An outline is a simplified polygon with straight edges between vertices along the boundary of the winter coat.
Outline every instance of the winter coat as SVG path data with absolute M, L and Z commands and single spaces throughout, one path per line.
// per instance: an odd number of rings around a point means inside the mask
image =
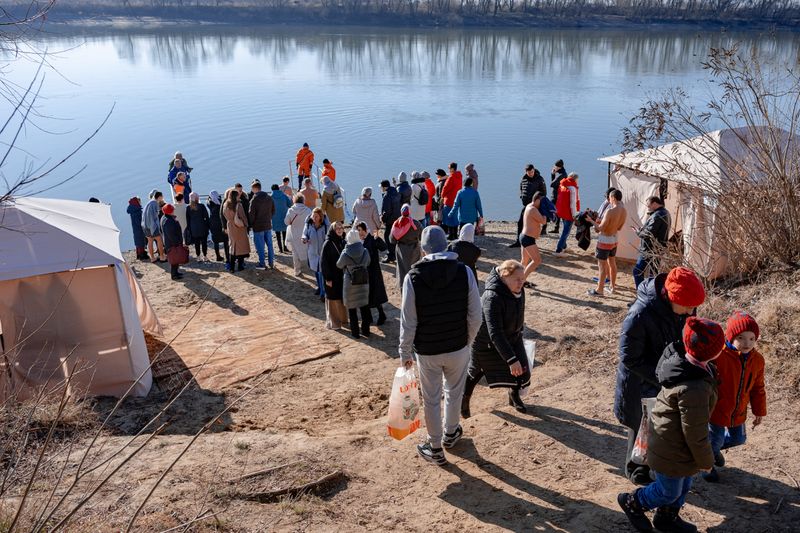
M 381 219 L 378 213 L 378 209 L 377 202 L 371 198 L 363 198 L 363 197 L 356 200 L 353 205 L 354 226 L 360 222 L 364 222 L 366 224 L 368 233 L 378 230 L 381 226 Z
M 267 231 L 272 229 L 272 218 L 275 213 L 275 206 L 272 197 L 267 193 L 263 191 L 259 191 L 250 199 L 249 214 L 250 226 L 254 232 L 258 232 Z
M 183 245 L 183 239 L 182 230 L 179 223 L 174 215 L 166 215 L 162 217 L 161 224 L 165 251 L 168 252 L 171 248 Z
M 304 201 L 304 205 L 312 209 L 316 207 L 317 201 L 319 198 L 319 193 L 316 189 L 312 188 L 303 188 L 298 192 L 303 195 Z
M 146 238 L 142 226 L 142 218 L 143 208 L 139 205 L 128 204 L 127 211 L 131 219 L 132 228 L 134 243 L 137 248 L 142 248 L 146 246 Z
M 458 193 L 463 187 L 463 174 L 459 171 L 455 171 L 447 177 L 443 186 L 441 193 L 443 204 L 444 205 L 452 208 L 455 202 L 456 197 Z
M 293 205 L 289 197 L 279 190 L 274 190 L 270 193 L 273 201 L 275 211 L 272 217 L 272 229 L 277 232 L 285 232 L 287 229 L 287 225 L 285 219 L 288 209 Z
M 545 182 L 538 169 L 535 169 L 533 177 L 529 177 L 526 172 L 521 179 L 520 188 L 520 198 L 524 206 L 526 206 L 533 201 L 533 198 L 536 192 L 540 192 L 546 197 L 546 187 Z
M 481 254 L 481 249 L 472 242 L 461 240 L 457 240 L 448 244 L 448 250 L 457 254 L 460 262 L 461 262 L 472 269 L 473 273 L 477 275 L 476 264 Z
M 459 224 L 468 224 L 466 223 L 476 224 L 478 219 L 483 217 L 481 201 L 479 193 L 473 187 L 466 187 L 458 192 L 452 209 Z
M 315 272 L 320 272 L 320 260 L 322 251 L 322 247 L 327 236 L 331 224 L 326 216 L 321 224 L 317 229 L 313 222 L 313 218 L 310 214 L 306 219 L 302 235 L 307 242 L 308 246 L 308 263 L 311 270 Z
M 345 218 L 344 209 L 344 205 L 336 209 L 335 204 L 336 194 L 330 192 L 324 191 L 322 195 L 322 208 L 326 215 L 326 216 L 331 223 L 336 222 L 344 222 Z M 338 192 L 341 196 L 341 191 Z
M 667 345 L 681 339 L 686 316 L 675 314 L 672 310 L 670 303 L 662 293 L 667 274 L 663 273 L 641 283 L 637 291 L 637 298 L 623 321 L 619 343 L 619 364 L 617 369 L 614 412 L 619 422 L 629 428 L 638 430 L 641 419 L 641 399 L 655 397 L 660 388 L 656 375 L 656 367 L 660 357 Z
M 410 205 L 411 201 L 412 189 L 411 184 L 405 181 L 399 183 L 397 187 L 397 191 L 400 197 L 400 201 L 401 207 L 406 204 Z
M 546 197 L 542 197 L 540 201 L 539 211 L 545 218 L 548 221 L 554 222 L 557 218 L 556 209 L 555 204 Z
M 671 223 L 671 217 L 666 208 L 662 206 L 650 213 L 643 227 L 637 232 L 637 236 L 641 238 L 639 250 L 642 254 L 660 253 L 666 247 Z
M 303 147 L 296 153 L 296 167 L 299 175 L 310 176 L 312 167 L 314 160 L 314 153 L 307 147 Z
M 413 265 L 421 259 L 421 253 L 420 240 L 422 229 L 421 225 L 415 222 L 416 228 L 410 228 L 399 240 L 390 234 L 390 242 L 396 245 L 396 272 L 398 288 L 402 289 L 403 283 L 406 275 Z
M 426 214 L 429 214 L 432 210 L 433 201 L 436 194 L 436 188 L 433 182 L 430 178 L 426 178 L 424 182 L 426 188 L 428 192 L 428 201 L 426 207 Z
M 246 226 L 247 222 L 244 209 L 241 203 L 237 203 L 235 211 L 227 208 L 223 208 L 223 214 L 227 223 L 227 229 L 230 246 L 230 254 L 233 256 L 249 256 L 250 252 L 250 244 Z M 245 227 L 240 227 L 235 224 L 235 217 L 238 216 L 241 221 L 245 224 Z
M 556 203 L 557 214 L 562 220 L 573 221 L 580 211 L 580 205 L 579 188 L 577 183 L 574 178 L 567 177 L 562 180 L 559 187 L 559 194 Z
M 524 387 L 529 384 L 531 375 L 523 340 L 525 298 L 524 291 L 517 298 L 503 281 L 496 268 L 493 268 L 487 278 L 484 292 L 481 298 L 482 308 L 482 324 L 472 345 L 471 355 L 473 363 L 485 372 L 487 382 L 490 387 Z M 518 361 L 523 367 L 524 373 L 517 377 L 512 376 L 509 366 Z
M 189 196 L 192 192 L 190 175 L 188 169 L 188 168 L 183 167 L 179 169 L 172 167 L 169 172 L 167 181 L 172 188 L 175 194 L 179 193 L 183 194 L 184 202 L 182 203 L 189 203 Z M 185 172 L 185 178 L 182 184 L 177 180 L 177 174 L 180 172 Z M 176 189 L 178 185 L 183 185 L 183 189 Z
M 360 308 L 369 305 L 369 284 L 354 285 L 352 282 L 352 273 L 355 268 L 360 267 L 368 268 L 370 261 L 370 255 L 368 251 L 364 249 L 363 243 L 359 242 L 352 244 L 347 244 L 339 259 L 335 265 L 344 271 L 343 301 L 346 308 L 351 309 Z
M 746 355 L 737 351 L 731 344 L 727 343 L 721 354 L 715 361 L 719 383 L 719 397 L 718 402 L 711 416 L 711 423 L 723 427 L 734 427 L 745 423 L 747 416 L 747 408 L 749 403 L 754 416 L 767 416 L 767 404 L 764 377 L 764 357 L 754 349 Z
M 562 180 L 567 177 L 567 173 L 564 168 L 560 168 L 551 174 L 550 187 L 552 190 L 552 198 L 555 203 L 557 199 L 560 186 Z
M 575 223 L 576 234 L 575 237 L 578 242 L 578 246 L 582 249 L 587 251 L 590 246 L 591 242 L 591 231 L 594 226 L 588 219 L 596 219 L 596 213 L 588 209 L 587 211 L 582 213 L 576 218 Z
M 186 212 L 188 234 L 191 240 L 186 244 L 200 244 L 207 243 L 210 226 L 210 216 L 205 206 L 201 204 L 197 204 L 196 209 L 190 205 Z
M 379 259 L 379 251 L 387 251 L 388 247 L 382 238 L 376 238 L 372 235 L 368 234 L 363 242 L 364 248 L 368 251 L 370 256 L 369 273 L 369 307 L 376 307 L 388 302 L 388 296 L 386 292 L 385 285 Z
M 689 477 L 702 470 L 711 468 L 715 463 L 708 430 L 709 418 L 717 400 L 716 378 L 713 374 L 714 364 L 709 365 L 711 373 L 687 361 L 683 343 L 679 341 L 668 345 L 658 363 L 656 374 L 662 387 L 652 412 L 652 425 L 648 442 L 647 463 L 655 472 L 672 477 Z
M 209 198 L 207 202 L 207 206 L 210 213 L 209 222 L 209 227 L 211 234 L 212 241 L 216 243 L 226 242 L 228 236 L 224 233 L 221 216 L 221 206 L 215 203 Z
M 305 222 L 311 214 L 312 210 L 303 204 L 299 203 L 295 203 L 287 212 L 284 221 L 288 225 L 287 235 L 290 239 L 288 243 L 291 247 L 293 255 L 302 263 L 307 262 L 308 256 L 308 247 L 307 243 L 303 243 L 303 233 L 305 226 Z M 292 235 L 288 235 L 289 231 Z
M 144 232 L 146 236 L 155 237 L 162 234 L 159 218 L 160 207 L 158 203 L 155 199 L 151 199 L 146 204 L 143 211 L 143 221 L 142 223 Z
M 391 226 L 400 216 L 400 212 L 401 206 L 400 201 L 400 197 L 397 191 L 393 186 L 389 186 L 383 194 L 381 209 L 381 214 L 380 218 L 383 224 L 387 227 Z
M 325 295 L 328 300 L 342 300 L 343 296 L 343 292 L 344 274 L 342 269 L 337 266 L 339 258 L 344 249 L 345 245 L 344 238 L 335 234 L 335 231 L 332 226 L 322 247 L 321 264 L 321 272 L 326 283 L 325 290 Z M 332 286 L 328 286 L 326 282 L 332 282 Z
M 323 167 L 320 178 L 328 176 L 332 181 L 336 181 L 336 171 L 331 163 L 323 163 Z
M 420 177 L 418 178 L 412 179 L 411 192 L 411 199 L 409 203 L 411 212 L 411 218 L 420 221 L 425 218 L 426 208 L 428 203 L 422 204 L 420 203 L 421 193 L 422 190 L 427 190 L 425 183 L 425 178 Z

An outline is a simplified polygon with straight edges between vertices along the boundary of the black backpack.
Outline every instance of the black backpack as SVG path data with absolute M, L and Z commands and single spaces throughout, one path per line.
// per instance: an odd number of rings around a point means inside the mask
M 357 265 L 352 268 L 350 272 L 352 284 L 355 285 L 365 285 L 369 283 L 369 276 L 368 269 L 361 265 Z
M 417 198 L 419 205 L 423 206 L 427 206 L 427 204 L 429 200 L 429 194 L 426 187 L 423 184 L 420 191 L 419 195 Z

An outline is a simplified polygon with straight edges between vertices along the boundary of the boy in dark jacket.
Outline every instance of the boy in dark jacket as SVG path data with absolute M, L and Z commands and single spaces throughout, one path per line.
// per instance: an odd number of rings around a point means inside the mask
M 727 321 L 725 334 L 726 344 L 716 364 L 719 378 L 719 400 L 711 416 L 709 427 L 709 436 L 714 454 L 715 466 L 722 467 L 726 462 L 720 450 L 745 444 L 746 439 L 746 421 L 748 404 L 754 414 L 753 427 L 759 426 L 767 412 L 767 406 L 764 377 L 764 358 L 755 348 L 760 331 L 757 323 L 752 316 L 742 311 L 736 311 Z M 720 481 L 717 469 L 713 468 L 711 472 L 702 475 L 705 480 L 711 482 Z
M 678 517 L 692 483 L 692 477 L 699 471 L 710 471 L 714 462 L 713 452 L 707 429 L 708 422 L 717 400 L 716 368 L 710 363 L 718 357 L 724 346 L 724 335 L 720 324 L 707 319 L 688 317 L 683 332 L 683 341 L 673 342 L 665 350 L 658 364 L 656 372 L 661 388 L 652 412 L 651 429 L 648 441 L 647 463 L 656 474 L 656 481 L 631 493 L 618 494 L 618 503 L 637 531 L 648 532 L 655 528 L 663 532 L 697 532 L 697 527 Z M 654 509 L 656 512 L 652 524 L 644 512 Z

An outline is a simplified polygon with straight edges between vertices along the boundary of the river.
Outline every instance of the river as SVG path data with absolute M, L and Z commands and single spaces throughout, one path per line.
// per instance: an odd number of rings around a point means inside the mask
M 761 56 L 796 62 L 799 38 L 793 34 L 730 33 L 664 30 L 468 30 L 194 26 L 135 30 L 60 31 L 42 36 L 39 45 L 51 55 L 33 126 L 25 129 L 4 169 L 6 178 L 16 176 L 24 166 L 59 161 L 96 128 L 113 106 L 112 116 L 99 133 L 47 182 L 52 184 L 85 166 L 76 177 L 42 196 L 87 200 L 91 195 L 111 204 L 124 249 L 132 247 L 130 223 L 125 212 L 128 198 L 158 188 L 165 190 L 168 161 L 180 149 L 194 169 L 191 179 L 197 192 L 221 191 L 238 180 L 247 186 L 254 176 L 270 186 L 289 172 L 289 162 L 303 142 L 309 142 L 320 165 L 323 157 L 333 161 L 350 205 L 364 185 L 377 189 L 380 181 L 403 171 L 444 169 L 449 162 L 474 163 L 480 175 L 480 191 L 487 219 L 516 219 L 519 207 L 518 184 L 525 165 L 532 162 L 548 178 L 554 160 L 564 159 L 567 170 L 580 173 L 584 205 L 600 204 L 608 167 L 596 158 L 620 151 L 620 131 L 648 98 L 671 86 L 685 87 L 699 103 L 712 88 L 701 63 L 711 46 L 755 46 Z M 37 65 L 23 58 L 10 63 L 5 78 L 26 86 Z M 8 102 L 1 102 L 0 111 L 7 117 Z

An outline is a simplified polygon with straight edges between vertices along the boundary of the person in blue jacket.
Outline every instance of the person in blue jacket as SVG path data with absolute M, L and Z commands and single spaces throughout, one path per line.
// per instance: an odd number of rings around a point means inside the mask
M 472 224 L 476 226 L 479 219 L 483 218 L 482 206 L 479 193 L 474 188 L 474 183 L 472 178 L 467 178 L 462 189 L 457 193 L 452 212 L 457 219 L 460 230 L 466 224 Z
M 129 204 L 127 208 L 127 212 L 130 216 L 137 260 L 148 260 L 149 257 L 145 249 L 147 242 L 142 225 L 142 215 L 143 209 L 139 197 L 135 196 L 129 199 Z
M 278 247 L 280 253 L 289 253 L 286 244 L 286 238 L 287 226 L 285 219 L 288 210 L 292 205 L 292 201 L 286 194 L 282 192 L 277 184 L 271 185 L 271 194 L 275 208 L 275 212 L 272 217 L 272 228 L 276 238 Z

